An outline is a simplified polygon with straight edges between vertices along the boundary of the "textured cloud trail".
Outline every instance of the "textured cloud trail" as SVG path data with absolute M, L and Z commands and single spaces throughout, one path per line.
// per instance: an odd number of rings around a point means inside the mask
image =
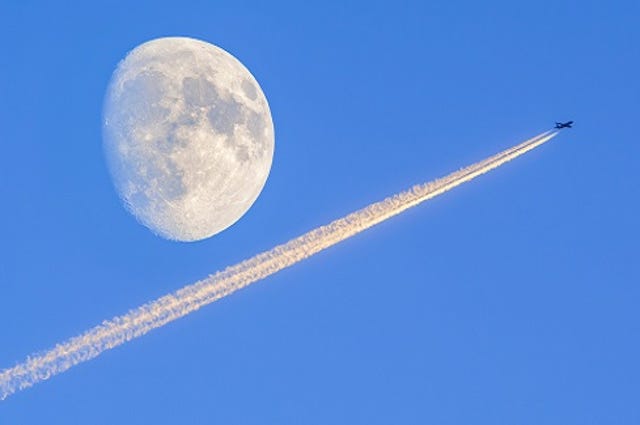
M 30 356 L 22 363 L 0 372 L 0 400 L 14 393 L 67 370 L 73 366 L 96 357 L 104 351 L 118 346 L 190 313 L 237 290 L 277 272 L 402 212 L 491 170 L 533 149 L 554 137 L 558 131 L 549 131 L 493 156 L 441 178 L 425 184 L 417 185 L 408 190 L 387 198 L 309 232 L 299 237 L 223 270 L 209 277 L 139 307 L 125 314 L 106 321 L 82 334 L 59 344 L 47 351 Z

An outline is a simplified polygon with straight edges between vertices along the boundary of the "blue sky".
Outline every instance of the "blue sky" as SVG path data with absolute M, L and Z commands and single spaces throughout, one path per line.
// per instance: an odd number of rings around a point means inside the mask
M 640 148 L 636 136 L 640 98 L 640 4 L 634 1 L 442 2 L 159 2 L 4 2 L 0 7 L 3 64 L 0 70 L 0 200 L 0 369 L 9 366 L 105 320 L 409 186 L 436 178 L 546 130 L 556 120 L 575 119 L 577 127 L 516 161 L 287 270 L 0 403 L 0 424 L 72 423 L 379 424 L 640 423 L 640 342 L 638 238 Z M 102 154 L 101 107 L 108 80 L 118 61 L 137 44 L 162 36 L 190 36 L 216 44 L 239 58 L 253 72 L 269 100 L 277 136 L 272 172 L 260 198 L 238 223 L 212 239 L 190 244 L 171 242 L 155 236 L 124 211 L 112 186 Z

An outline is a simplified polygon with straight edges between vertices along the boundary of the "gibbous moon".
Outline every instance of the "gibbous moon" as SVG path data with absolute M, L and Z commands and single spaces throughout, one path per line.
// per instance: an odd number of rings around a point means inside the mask
M 143 224 L 159 235 L 172 240 L 193 241 L 210 237 L 235 223 L 252 205 L 262 190 L 270 171 L 274 148 L 274 130 L 268 103 L 259 85 L 250 72 L 234 57 L 220 48 L 205 42 L 189 38 L 172 37 L 152 40 L 135 48 L 120 62 L 111 79 L 104 102 L 103 133 L 105 153 L 114 184 L 127 209 Z

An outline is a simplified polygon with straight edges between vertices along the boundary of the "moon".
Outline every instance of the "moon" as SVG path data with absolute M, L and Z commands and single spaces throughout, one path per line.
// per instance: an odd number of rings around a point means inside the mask
M 116 189 L 126 208 L 141 223 L 160 236 L 176 241 L 194 241 L 207 238 L 224 230 L 241 218 L 259 196 L 270 172 L 274 148 L 274 131 L 270 110 L 265 96 L 255 78 L 239 61 L 226 51 L 207 42 L 185 37 L 171 37 L 152 40 L 136 47 L 119 64 L 113 74 L 106 93 L 103 114 L 103 144 L 109 170 Z

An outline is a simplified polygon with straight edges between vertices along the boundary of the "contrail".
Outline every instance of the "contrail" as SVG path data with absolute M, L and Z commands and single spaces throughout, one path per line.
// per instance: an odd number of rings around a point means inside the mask
M 208 304 L 294 264 L 408 209 L 477 177 L 533 149 L 554 137 L 558 131 L 548 131 L 489 158 L 455 172 L 443 178 L 419 185 L 380 201 L 316 229 L 290 241 L 223 270 L 209 277 L 132 310 L 125 314 L 106 321 L 82 334 L 59 344 L 47 351 L 27 357 L 25 361 L 0 373 L 0 399 L 4 399 L 10 395 L 67 370 L 73 366 L 96 357 L 104 351 L 113 348 L 197 310 Z

